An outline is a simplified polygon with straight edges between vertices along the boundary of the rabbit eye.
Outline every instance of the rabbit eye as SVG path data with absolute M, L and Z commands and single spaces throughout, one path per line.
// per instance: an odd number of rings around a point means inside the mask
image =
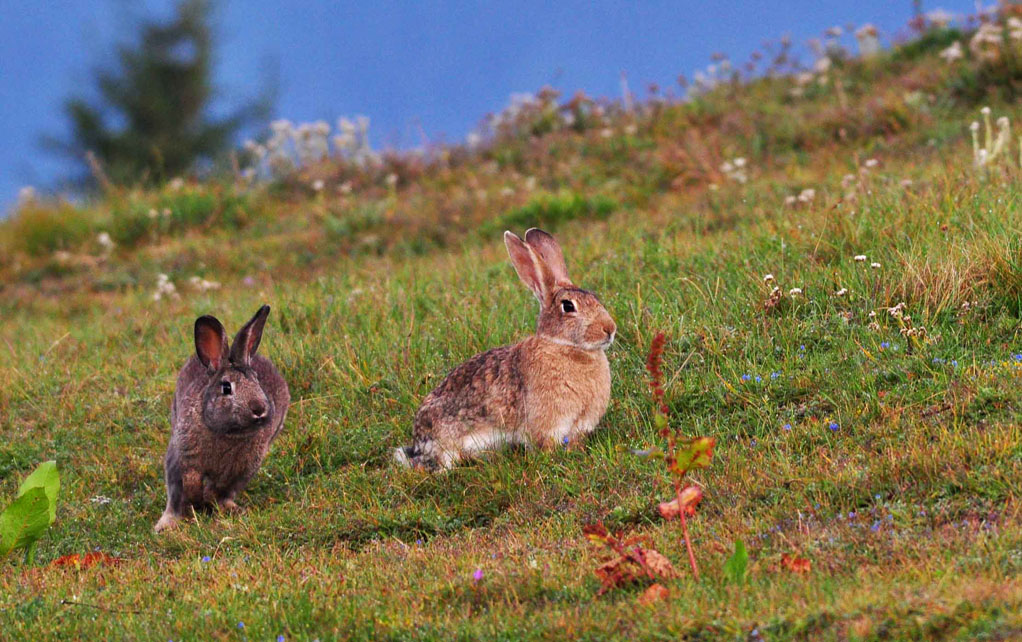
M 232 383 L 226 381 L 221 382 L 222 394 L 225 395 L 232 395 Z
M 566 299 L 562 300 L 561 304 L 563 312 L 568 313 L 577 311 L 575 305 L 571 300 Z

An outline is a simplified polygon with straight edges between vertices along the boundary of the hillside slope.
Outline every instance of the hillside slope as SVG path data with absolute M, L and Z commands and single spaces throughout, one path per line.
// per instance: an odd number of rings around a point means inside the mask
M 0 561 L 0 627 L 9 638 L 254 639 L 411 638 L 982 638 L 1022 637 L 1022 335 L 1021 142 L 1010 135 L 994 155 L 1001 129 L 1022 123 L 1020 58 L 1008 49 L 996 60 L 968 48 L 972 35 L 935 27 L 908 44 L 866 60 L 835 56 L 824 71 L 720 83 L 687 103 L 651 95 L 632 108 L 578 97 L 565 103 L 547 91 L 506 117 L 481 144 L 385 157 L 370 163 L 339 157 L 306 164 L 276 180 L 177 181 L 157 190 L 114 188 L 86 207 L 33 199 L 0 228 L 0 497 L 9 498 L 37 461 L 56 458 L 64 476 L 57 521 L 40 544 L 37 567 Z M 416 406 L 450 368 L 477 352 L 526 337 L 534 325 L 535 303 L 509 267 L 500 233 L 540 224 L 559 238 L 575 281 L 599 294 L 619 326 L 618 342 L 610 349 L 614 396 L 601 428 L 579 450 L 508 452 L 434 476 L 393 466 L 391 448 L 407 442 Z M 162 466 L 175 375 L 191 351 L 194 317 L 213 312 L 233 331 L 264 302 L 274 307 L 260 350 L 278 362 L 294 401 L 283 433 L 242 500 L 242 514 L 199 520 L 165 536 L 151 533 L 164 505 Z M 688 434 L 717 438 L 713 464 L 693 475 L 706 496 L 688 523 L 703 576 L 691 577 L 676 525 L 662 521 L 655 507 L 673 493 L 660 463 L 632 453 L 658 444 L 644 364 L 651 340 L 659 330 L 669 335 L 664 364 L 670 418 Z M 643 582 L 602 594 L 594 570 L 607 556 L 585 539 L 581 527 L 601 520 L 613 530 L 644 536 L 680 570 L 665 601 L 642 604 Z M 57 557 L 93 550 L 115 554 L 122 563 L 84 568 L 51 566 Z M 733 583 L 723 567 L 739 539 L 751 554 L 745 582 Z M 949 62 L 939 54 L 961 41 L 965 57 Z M 791 555 L 810 561 L 806 573 L 781 562 Z

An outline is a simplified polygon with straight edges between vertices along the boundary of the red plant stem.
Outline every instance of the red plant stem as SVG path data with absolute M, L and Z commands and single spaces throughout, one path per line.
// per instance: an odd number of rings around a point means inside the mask
M 685 510 L 682 503 L 681 496 L 681 491 L 680 480 L 675 482 L 675 488 L 679 511 L 679 516 L 681 523 L 689 560 L 694 576 L 695 580 L 699 581 L 699 573 L 690 538 L 687 526 L 687 521 L 685 515 Z

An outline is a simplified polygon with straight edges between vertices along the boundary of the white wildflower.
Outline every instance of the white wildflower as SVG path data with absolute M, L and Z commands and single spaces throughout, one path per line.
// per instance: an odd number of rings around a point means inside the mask
M 764 282 L 767 283 L 774 281 L 774 275 L 772 274 L 766 274 L 763 278 Z
M 954 43 L 940 52 L 939 55 L 946 62 L 950 64 L 964 57 L 964 52 L 960 42 L 956 41 Z
M 860 255 L 862 254 L 858 255 L 854 255 L 854 261 L 859 262 L 865 262 L 867 259 L 866 255 Z
M 867 23 L 856 30 L 854 34 L 858 44 L 860 55 L 865 58 L 869 58 L 877 55 L 880 51 L 880 45 L 878 37 L 878 31 L 874 25 Z
M 835 292 L 835 296 L 842 297 L 846 295 L 848 291 L 847 288 L 840 288 L 839 290 Z
M 803 294 L 803 292 L 802 288 L 794 287 L 789 290 L 788 295 L 794 298 Z
M 870 158 L 865 161 L 864 164 L 865 167 L 870 169 L 874 168 L 878 166 L 879 162 L 876 158 Z
M 18 193 L 18 204 L 24 204 L 29 203 L 35 200 L 37 196 L 37 192 L 33 186 L 23 186 Z
M 108 232 L 102 230 L 97 236 L 97 241 L 104 253 L 109 254 L 114 248 L 115 244 Z
M 158 301 L 164 298 L 178 298 L 179 296 L 174 284 L 165 273 L 159 273 L 157 277 L 156 289 L 152 296 L 152 300 Z
M 314 191 L 319 192 L 323 190 L 325 186 L 325 183 L 323 179 L 317 179 L 313 181 L 311 186 Z
M 935 27 L 940 28 L 946 27 L 956 17 L 951 13 L 942 8 L 938 8 L 925 14 L 925 17 L 930 24 Z
M 804 203 L 811 203 L 814 199 L 816 194 L 815 190 L 811 188 L 803 189 L 798 196 L 798 201 Z
M 189 285 L 196 291 L 203 292 L 220 289 L 221 285 L 219 282 L 207 280 L 198 276 L 193 276 L 189 278 Z
M 872 262 L 869 266 L 873 269 L 879 269 L 881 266 L 882 265 L 878 262 Z

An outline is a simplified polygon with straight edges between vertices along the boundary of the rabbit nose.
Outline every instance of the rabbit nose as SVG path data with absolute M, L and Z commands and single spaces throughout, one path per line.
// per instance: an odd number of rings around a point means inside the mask
M 265 404 L 261 401 L 257 400 L 253 400 L 249 402 L 249 407 L 252 413 L 254 419 L 260 419 L 266 417 L 267 408 Z
M 608 338 L 612 338 L 616 332 L 616 325 L 612 322 L 603 324 L 603 329 Z

